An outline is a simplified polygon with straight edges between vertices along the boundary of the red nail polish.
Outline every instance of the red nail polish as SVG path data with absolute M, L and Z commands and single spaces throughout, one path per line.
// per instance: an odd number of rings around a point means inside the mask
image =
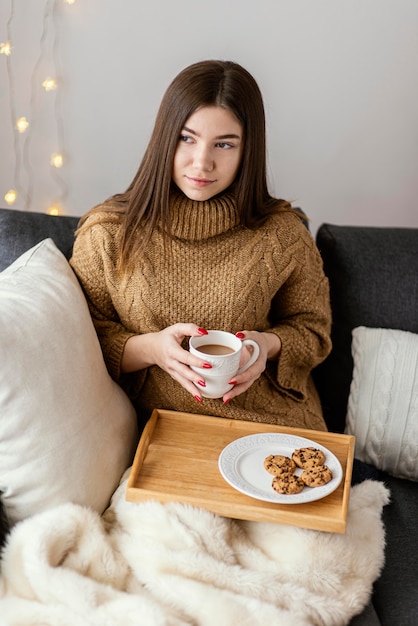
M 229 403 L 230 401 L 230 399 L 226 400 L 224 400 L 223 403 L 225 405 Z
M 198 380 L 197 383 L 198 384 L 203 387 L 206 387 L 206 384 L 204 380 Z
M 231 385 L 236 385 L 237 383 L 237 381 L 233 380 L 234 381 L 229 381 L 228 384 Z
M 196 395 L 193 397 L 200 403 L 202 402 L 202 398 L 200 396 Z
M 237 338 L 242 339 L 245 337 L 244 333 L 240 332 L 237 332 L 235 335 Z
M 202 367 L 207 369 L 211 369 L 212 367 L 212 365 L 208 363 L 204 363 Z
M 208 331 L 204 329 L 199 327 L 197 330 L 200 335 L 207 335 L 208 333 Z

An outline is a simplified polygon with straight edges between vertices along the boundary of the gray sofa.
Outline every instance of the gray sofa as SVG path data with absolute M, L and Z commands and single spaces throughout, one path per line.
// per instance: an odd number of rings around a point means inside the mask
M 351 351 L 351 330 L 358 326 L 393 328 L 418 333 L 418 229 L 349 227 L 323 224 L 317 234 L 317 243 L 323 258 L 325 270 L 330 280 L 333 315 L 333 350 L 329 357 L 314 373 L 329 431 L 344 432 L 353 366 Z M 416 626 L 418 622 L 418 484 L 412 481 L 393 477 L 370 464 L 355 461 L 353 481 L 358 482 L 366 478 L 385 481 L 391 491 L 391 503 L 384 510 L 387 539 L 385 568 L 375 585 L 372 601 L 361 614 L 352 620 L 351 626 Z M 68 259 L 70 255 L 78 218 L 69 216 L 54 217 L 44 214 L 6 209 L 0 209 L 0 272 L 22 253 L 46 237 L 51 237 Z
M 315 372 L 316 383 L 320 394 L 326 421 L 330 431 L 344 432 L 348 400 L 353 370 L 353 361 L 351 353 L 351 330 L 359 326 L 396 329 L 418 333 L 418 229 L 339 226 L 323 224 L 318 231 L 316 239 L 330 283 L 333 318 L 333 348 L 329 357 Z M 418 483 L 398 478 L 357 462 L 354 473 L 355 480 L 369 477 L 384 481 L 391 490 L 391 504 L 383 509 L 386 528 L 386 564 L 381 576 L 376 583 L 373 598 L 374 617 L 369 606 L 369 621 L 363 623 L 368 626 L 413 626 L 418 624 Z

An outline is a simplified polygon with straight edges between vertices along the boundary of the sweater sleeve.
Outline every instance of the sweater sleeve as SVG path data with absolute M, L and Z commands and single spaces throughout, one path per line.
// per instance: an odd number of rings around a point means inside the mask
M 77 234 L 70 263 L 80 283 L 85 295 L 109 373 L 115 380 L 119 380 L 121 376 L 120 364 L 126 341 L 135 334 L 123 325 L 114 306 L 114 299 L 117 295 L 118 287 L 118 279 L 116 269 L 116 244 L 115 233 L 118 227 L 116 223 L 95 223 L 99 218 L 99 214 L 90 218 Z
M 268 365 L 267 373 L 280 388 L 284 392 L 301 401 L 307 398 L 307 385 L 312 369 L 324 360 L 331 350 L 330 332 L 331 328 L 331 313 L 328 280 L 323 272 L 322 259 L 310 234 L 306 230 L 296 243 L 283 252 L 287 258 L 287 277 L 273 299 L 270 314 L 271 327 L 265 331 L 275 333 L 281 340 L 282 346 L 275 372 L 273 363 Z

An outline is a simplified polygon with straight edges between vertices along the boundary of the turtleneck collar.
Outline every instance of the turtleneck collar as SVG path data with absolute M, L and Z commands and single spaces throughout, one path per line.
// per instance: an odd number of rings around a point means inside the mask
M 201 201 L 191 200 L 175 187 L 171 192 L 170 197 L 171 229 L 172 235 L 180 239 L 195 241 L 207 239 L 224 233 L 238 226 L 240 222 L 236 204 L 235 196 L 230 192 L 215 197 L 205 201 Z

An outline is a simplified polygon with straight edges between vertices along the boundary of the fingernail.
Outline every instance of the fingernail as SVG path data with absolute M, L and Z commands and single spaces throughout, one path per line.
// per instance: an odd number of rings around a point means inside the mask
M 229 403 L 230 401 L 230 399 L 226 399 L 228 400 L 224 400 L 223 403 L 225 405 Z
M 204 363 L 202 367 L 207 369 L 211 369 L 212 367 L 213 366 L 209 363 Z
M 234 380 L 227 383 L 230 385 L 236 385 L 237 383 L 238 382 Z
M 242 339 L 245 337 L 244 333 L 240 332 L 237 332 L 235 335 L 237 338 Z
M 204 329 L 199 327 L 197 330 L 199 334 L 203 335 L 207 335 L 208 333 L 208 331 Z
M 198 384 L 203 387 L 206 387 L 206 384 L 204 380 L 198 380 L 197 383 Z
M 202 398 L 200 396 L 196 395 L 194 397 L 196 401 L 198 401 L 200 403 L 202 402 Z

